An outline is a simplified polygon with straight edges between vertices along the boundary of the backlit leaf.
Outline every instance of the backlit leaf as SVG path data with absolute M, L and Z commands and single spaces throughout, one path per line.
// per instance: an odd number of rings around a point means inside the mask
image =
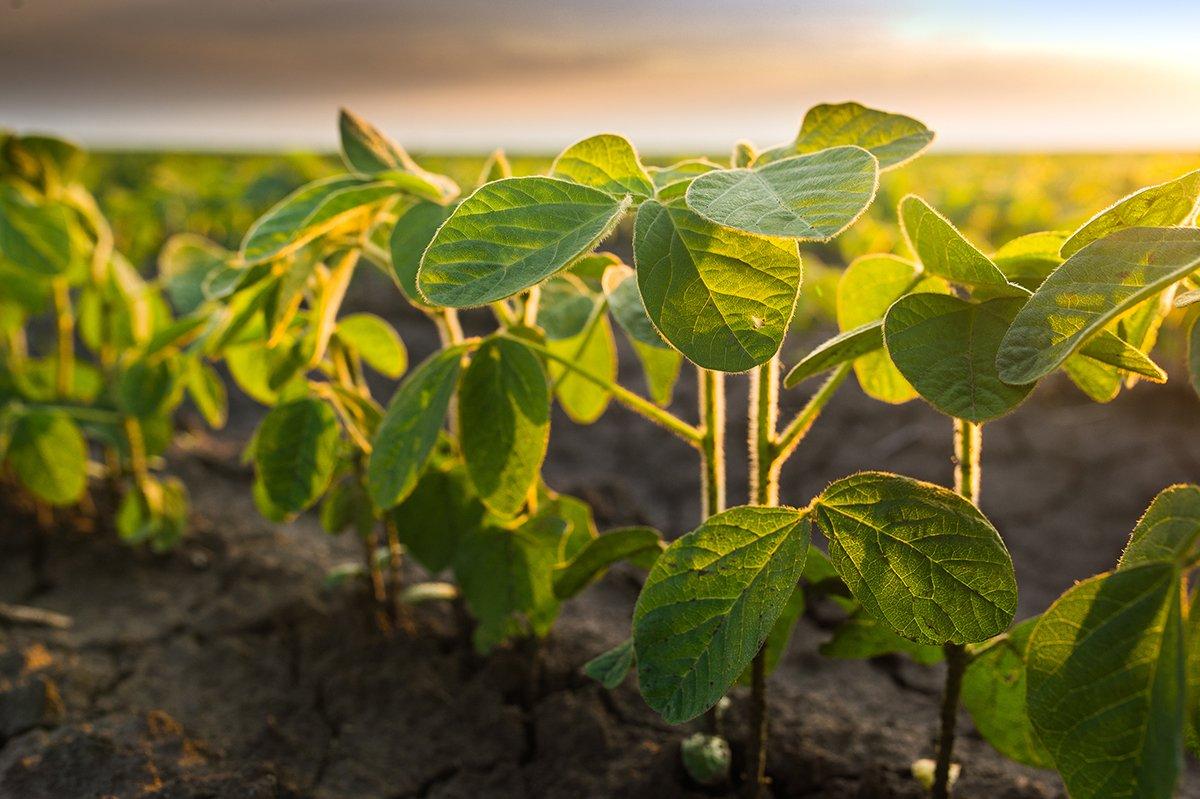
M 623 264 L 616 264 L 607 268 L 604 274 L 602 284 L 610 308 L 619 325 L 629 336 L 647 346 L 665 349 L 670 349 L 653 325 L 648 315 L 638 288 L 636 275 L 633 270 Z
M 660 333 L 693 362 L 705 368 L 729 372 L 745 371 L 769 359 L 778 351 L 793 314 L 802 274 L 800 259 L 794 241 L 753 236 L 713 224 L 685 208 L 646 201 L 638 210 L 634 233 L 637 283 L 648 315 Z
M 717 224 L 761 235 L 823 241 L 831 239 L 855 221 L 874 199 L 878 181 L 878 165 L 873 155 L 858 147 L 838 147 L 810 154 L 792 157 L 750 169 L 732 169 L 709 172 L 698 177 L 687 187 L 687 205 L 701 216 Z
M 401 383 L 387 408 L 374 439 L 367 470 L 368 487 L 372 501 L 381 509 L 390 508 L 403 500 L 414 487 L 431 453 L 444 424 L 450 401 L 458 384 L 464 347 L 458 346 L 439 351 L 422 363 Z
M 1120 200 L 1094 216 L 1078 229 L 1061 247 L 1062 258 L 1068 258 L 1081 250 L 1089 243 L 1104 238 L 1117 231 L 1135 227 L 1166 227 L 1184 224 L 1194 216 L 1200 195 L 1200 169 L 1173 180 L 1142 189 Z
M 1003 272 L 972 244 L 944 217 L 920 197 L 909 195 L 900 202 L 899 215 L 905 237 L 927 272 L 963 286 L 984 288 L 996 291 L 1023 294 L 1020 289 L 1012 289 Z
M 1135 527 L 1125 550 L 1118 564 L 1119 570 L 1149 562 L 1185 562 L 1192 553 L 1200 533 L 1200 487 L 1193 485 L 1177 485 L 1167 488 L 1158 494 Z
M 407 353 L 403 343 L 396 331 L 384 320 L 376 315 L 365 313 L 357 313 L 342 317 L 337 321 L 336 334 L 339 341 L 357 353 L 367 365 L 384 376 L 395 378 L 403 374 L 407 367 Z
M 316 502 L 330 482 L 336 463 L 340 437 L 340 430 L 335 412 L 331 406 L 317 399 L 304 398 L 278 405 L 270 411 L 258 429 L 254 453 L 257 473 L 267 497 L 274 506 L 287 513 L 300 512 Z
M 883 320 L 879 319 L 848 330 L 824 342 L 809 353 L 787 373 L 784 383 L 786 388 L 791 388 L 810 377 L 883 348 Z
M 643 198 L 653 197 L 655 190 L 654 184 L 643 167 L 631 143 L 623 137 L 612 134 L 600 134 L 582 140 L 564 150 L 555 160 L 551 168 L 551 175 L 598 189 L 616 197 L 622 197 L 627 194 Z
M 820 654 L 826 657 L 841 659 L 869 659 L 892 654 L 904 654 L 919 664 L 928 665 L 939 662 L 943 659 L 943 649 L 939 646 L 916 643 L 900 636 L 887 625 L 862 609 L 858 608 L 836 628 L 832 638 L 820 646 Z
M 773 161 L 796 154 L 808 153 L 843 145 L 856 145 L 870 151 L 878 159 L 881 171 L 894 168 L 913 159 L 932 143 L 935 135 L 924 124 L 910 117 L 869 108 L 853 102 L 837 104 L 823 104 L 815 106 L 806 113 L 802 126 L 794 142 L 767 151 L 760 155 L 760 161 Z
M 1076 799 L 1098 799 L 1117 796 L 1171 798 L 1182 764 L 1186 690 L 1184 632 L 1182 623 L 1179 573 L 1173 563 L 1151 563 L 1096 576 L 1073 586 L 1044 613 L 1031 636 L 1028 649 L 1027 706 L 1033 726 L 1059 772 L 1070 795 Z
M 801 574 L 808 546 L 809 523 L 803 512 L 788 508 L 739 507 L 711 516 L 701 527 L 672 543 L 650 571 L 635 608 L 633 633 L 642 697 L 671 724 L 693 719 L 717 702 L 734 683 L 759 650 L 783 610 Z
M 460 204 L 438 231 L 422 259 L 417 281 L 422 295 L 436 305 L 459 308 L 481 305 L 514 295 L 571 265 L 577 259 L 594 248 L 612 230 L 630 204 L 628 198 L 617 198 L 596 189 L 553 178 L 536 176 L 504 179 L 482 186 Z
M 1017 591 L 1011 559 L 998 533 L 974 505 L 957 493 L 940 486 L 880 472 L 863 472 L 832 483 L 815 501 L 815 520 L 828 540 L 830 560 L 861 606 L 902 636 L 926 644 L 981 642 L 1007 629 L 1015 611 Z
M 453 211 L 455 206 L 446 206 L 435 202 L 422 200 L 415 203 L 402 213 L 393 227 L 390 243 L 392 267 L 400 288 L 409 301 L 424 305 L 428 302 L 421 294 L 417 286 L 417 275 L 422 257 L 437 231 Z
M 586 327 L 573 337 L 559 340 L 549 339 L 546 345 L 549 350 L 567 359 L 590 374 L 615 382 L 617 378 L 617 351 L 609 319 L 602 313 L 595 313 Z M 547 365 L 555 396 L 568 416 L 577 423 L 586 425 L 597 421 L 603 414 L 612 396 L 609 391 L 558 362 L 550 361 Z
M 176 311 L 181 314 L 191 313 L 206 300 L 203 286 L 210 273 L 222 268 L 233 254 L 204 237 L 186 233 L 174 235 L 167 240 L 158 258 L 158 267 L 160 278 L 165 284 L 168 295 Z
M 483 503 L 494 512 L 505 517 L 515 515 L 524 505 L 527 494 L 537 477 L 548 446 L 550 398 L 546 375 L 538 358 L 522 344 L 502 338 L 493 338 L 486 341 L 475 354 L 463 377 L 459 393 L 459 422 L 462 448 L 469 475 Z
M 77 425 L 67 415 L 57 412 L 35 410 L 21 413 L 13 424 L 5 458 L 20 482 L 40 499 L 53 505 L 67 505 L 79 501 L 87 487 L 87 458 L 86 443 Z
M 1088 339 L 1126 311 L 1200 268 L 1200 228 L 1131 228 L 1094 242 L 1071 257 L 1050 275 L 1016 317 L 1001 346 L 997 361 L 1000 375 L 1007 383 L 1031 383 L 1059 366 Z
M 576 595 L 593 582 L 603 576 L 609 567 L 621 561 L 651 554 L 657 556 L 664 548 L 661 533 L 650 527 L 628 527 L 613 530 L 593 539 L 580 550 L 571 560 L 556 567 L 553 580 L 554 592 L 559 599 L 566 599 Z
M 1000 270 L 1010 282 L 1021 286 L 1032 292 L 1037 289 L 1049 274 L 1061 264 L 1064 258 L 1059 254 L 1068 234 L 1061 232 L 1038 232 L 1016 238 L 1006 243 L 992 254 L 990 259 Z

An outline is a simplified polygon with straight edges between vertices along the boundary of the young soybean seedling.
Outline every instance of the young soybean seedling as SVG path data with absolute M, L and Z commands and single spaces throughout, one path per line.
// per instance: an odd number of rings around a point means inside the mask
M 155 459 L 169 445 L 173 432 L 173 413 L 186 391 L 211 410 L 210 421 L 219 424 L 224 414 L 222 389 L 214 374 L 180 351 L 199 323 L 189 320 L 175 321 L 158 285 L 144 281 L 114 247 L 113 233 L 94 200 L 77 179 L 86 155 L 72 143 L 47 137 L 4 134 L 0 138 L 0 304 L 4 311 L 0 343 L 0 451 L 15 477 L 42 508 L 75 504 L 87 498 L 89 442 L 105 453 L 101 470 L 118 503 L 114 525 L 123 540 L 166 550 L 183 534 L 188 508 L 186 489 L 179 480 L 154 474 Z M 32 353 L 26 332 L 33 320 L 48 314 L 53 319 L 54 343 L 48 355 Z

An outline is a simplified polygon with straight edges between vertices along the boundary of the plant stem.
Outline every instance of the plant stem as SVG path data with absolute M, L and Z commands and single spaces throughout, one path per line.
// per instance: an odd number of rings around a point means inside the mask
M 315 368 L 324 357 L 328 344 L 336 326 L 337 316 L 353 275 L 361 252 L 356 249 L 351 249 L 344 253 L 331 270 L 328 278 L 322 287 L 315 314 L 316 330 L 314 350 L 308 364 L 310 368 Z
M 946 676 L 941 709 L 940 731 L 932 792 L 934 799 L 948 799 L 950 795 L 949 779 L 963 676 L 969 661 L 965 646 L 947 643 L 943 646 L 946 663 Z M 955 490 L 973 504 L 978 506 L 981 475 L 980 463 L 982 425 L 955 418 L 954 423 L 954 436 Z
M 725 382 L 723 373 L 698 367 L 698 393 L 700 424 L 699 446 L 701 454 L 702 501 L 701 508 L 701 521 L 725 509 Z
M 528 339 L 508 334 L 502 332 L 501 337 L 518 342 L 549 359 L 563 365 L 581 377 L 609 391 L 616 400 L 631 410 L 664 427 L 691 445 L 702 447 L 703 432 L 650 401 L 606 378 L 598 376 L 591 372 L 576 365 L 569 359 L 555 353 L 549 349 Z
M 74 363 L 74 319 L 69 290 L 69 283 L 65 277 L 56 277 L 52 282 L 57 334 L 56 393 L 61 398 L 68 397 L 72 391 Z
M 752 371 L 750 377 L 748 435 L 750 468 L 749 481 L 749 501 L 751 505 L 777 506 L 779 501 L 778 478 L 782 460 L 775 457 L 776 449 L 775 435 L 778 416 L 779 370 L 780 364 L 777 356 Z M 747 799 L 758 799 L 763 796 L 767 784 L 766 773 L 768 730 L 767 693 L 767 646 L 765 642 L 753 659 L 751 673 L 750 743 L 747 763 L 746 792 Z
M 852 371 L 852 364 L 846 363 L 838 367 L 776 438 L 772 447 L 774 464 L 777 472 L 788 459 L 800 442 L 812 427 L 817 418 Z

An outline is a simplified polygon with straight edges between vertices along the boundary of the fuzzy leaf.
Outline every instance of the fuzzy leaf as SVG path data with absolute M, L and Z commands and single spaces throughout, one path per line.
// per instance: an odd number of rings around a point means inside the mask
M 409 207 L 397 220 L 392 230 L 390 241 L 392 268 L 402 292 L 409 301 L 425 306 L 428 302 L 421 294 L 417 285 L 418 270 L 423 255 L 439 228 L 449 217 L 456 206 L 449 206 L 430 201 L 422 200 Z
M 819 241 L 832 239 L 856 220 L 874 199 L 878 181 L 878 165 L 874 156 L 859 147 L 838 147 L 811 154 L 792 157 L 750 169 L 732 169 L 709 172 L 698 177 L 687 187 L 687 205 L 701 216 L 717 224 L 761 235 Z
M 1192 553 L 1200 533 L 1200 487 L 1193 485 L 1177 485 L 1165 489 L 1156 496 L 1136 526 L 1118 564 L 1119 569 L 1126 568 L 1150 562 L 1184 562 Z
M 616 529 L 590 540 L 571 560 L 556 567 L 553 580 L 555 597 L 565 600 L 576 595 L 593 582 L 602 577 L 609 567 L 618 562 L 651 554 L 657 556 L 664 548 L 661 533 L 652 528 L 639 526 Z
M 642 165 L 631 143 L 623 137 L 612 134 L 601 134 L 584 139 L 569 147 L 556 158 L 551 168 L 551 175 L 603 191 L 615 197 L 622 197 L 628 194 L 643 198 L 653 197 L 655 190 L 654 184 Z
M 959 285 L 989 289 L 994 292 L 1023 293 L 1009 284 L 1003 272 L 972 244 L 944 217 L 920 197 L 909 195 L 900 202 L 899 215 L 905 238 L 929 274 L 939 276 Z
M 694 531 L 673 542 L 660 557 L 647 578 L 634 611 L 633 634 L 642 694 L 648 704 L 670 723 L 681 723 L 699 715 L 718 701 L 743 672 L 767 638 L 778 616 L 782 613 L 802 571 L 808 546 L 809 522 L 803 512 L 788 508 L 739 507 L 714 515 Z
M 686 208 L 647 201 L 638 210 L 634 233 L 637 283 L 648 315 L 663 336 L 693 362 L 705 368 L 729 372 L 742 372 L 770 359 L 778 351 L 793 314 L 803 272 L 795 242 L 754 236 L 712 224 Z
M 1185 224 L 1194 216 L 1200 196 L 1200 169 L 1170 181 L 1144 188 L 1120 200 L 1094 216 L 1078 229 L 1061 247 L 1061 257 L 1068 258 L 1081 250 L 1091 242 L 1104 238 L 1117 231 L 1135 227 L 1167 227 Z
M 460 204 L 441 227 L 423 256 L 418 276 L 420 294 L 436 305 L 459 308 L 481 305 L 517 294 L 567 267 L 594 248 L 614 227 L 630 204 L 628 198 L 619 199 L 598 190 L 559 179 L 537 176 L 503 179 L 482 186 Z
M 794 142 L 767 151 L 760 155 L 759 162 L 769 162 L 795 154 L 808 153 L 843 145 L 856 145 L 869 151 L 878 159 L 881 170 L 887 170 L 901 165 L 915 158 L 933 142 L 934 134 L 924 124 L 910 117 L 869 108 L 853 102 L 837 104 L 823 104 L 815 106 L 806 113 L 802 126 Z
M 791 388 L 810 377 L 879 350 L 883 349 L 883 321 L 880 319 L 846 331 L 824 342 L 809 353 L 787 373 L 784 382 L 785 388 Z
M 1011 559 L 997 531 L 972 503 L 947 488 L 887 473 L 863 472 L 832 483 L 815 501 L 815 518 L 828 540 L 831 561 L 853 594 L 866 610 L 909 640 L 935 645 L 984 641 L 1007 629 L 1015 612 L 1017 588 Z
M 992 254 L 990 259 L 1000 270 L 1010 282 L 1023 287 L 1032 292 L 1038 288 L 1048 275 L 1062 263 L 1063 259 L 1059 253 L 1068 235 L 1061 232 L 1038 232 L 1016 238 L 1006 243 Z

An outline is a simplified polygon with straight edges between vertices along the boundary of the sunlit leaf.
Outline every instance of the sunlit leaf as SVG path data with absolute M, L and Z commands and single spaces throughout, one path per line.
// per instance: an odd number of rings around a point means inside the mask
M 177 312 L 183 314 L 191 313 L 207 299 L 203 290 L 203 286 L 210 273 L 221 269 L 233 255 L 215 243 L 201 236 L 183 233 L 170 237 L 161 251 L 158 260 L 159 277 L 164 283 L 172 304 Z
M 648 198 L 654 196 L 655 186 L 643 167 L 631 143 L 623 137 L 612 134 L 600 134 L 582 140 L 570 146 L 557 157 L 551 167 L 551 175 L 598 189 L 616 197 L 631 194 L 637 197 Z
M 808 153 L 844 145 L 856 145 L 870 151 L 878 159 L 881 171 L 894 168 L 913 159 L 932 143 L 935 135 L 924 124 L 910 117 L 869 108 L 853 102 L 837 104 L 821 104 L 813 107 L 806 114 L 795 142 L 770 149 L 760 155 L 759 162 L 769 162 L 797 154 Z
M 899 215 L 905 238 L 927 272 L 963 286 L 984 288 L 999 292 L 1007 292 L 1022 295 L 1022 290 L 1011 288 L 1003 272 L 972 244 L 945 218 L 920 197 L 909 195 L 900 202 Z
M 1192 553 L 1200 533 L 1200 487 L 1193 485 L 1177 485 L 1167 488 L 1158 494 L 1137 524 L 1117 567 L 1122 569 L 1150 562 L 1185 562 Z
M 602 577 L 609 567 L 621 561 L 653 555 L 657 557 L 665 547 L 661 534 L 657 530 L 647 527 L 628 527 L 612 530 L 593 539 L 569 561 L 556 567 L 553 580 L 554 593 L 560 599 L 566 599 L 576 595 L 593 582 Z
M 1194 216 L 1200 196 L 1200 170 L 1196 170 L 1173 180 L 1142 189 L 1120 200 L 1094 216 L 1078 229 L 1061 247 L 1062 258 L 1068 258 L 1081 250 L 1091 242 L 1104 238 L 1117 231 L 1135 227 L 1166 227 L 1184 224 Z
M 879 350 L 883 349 L 883 320 L 879 319 L 846 331 L 824 342 L 809 353 L 787 373 L 784 382 L 785 388 L 791 388 L 810 377 Z
M 615 382 L 617 378 L 617 354 L 615 341 L 608 317 L 602 313 L 595 313 L 585 328 L 570 338 L 547 341 L 546 348 L 570 361 L 590 374 Z M 612 396 L 608 390 L 554 360 L 547 364 L 555 395 L 563 409 L 572 420 L 580 424 L 591 424 L 602 416 Z
M 417 275 L 422 257 L 437 231 L 454 210 L 455 206 L 448 206 L 429 201 L 418 201 L 403 212 L 394 225 L 390 241 L 392 267 L 401 290 L 409 301 L 424 305 L 428 302 L 421 294 L 417 286 Z
M 292 513 L 304 510 L 314 504 L 328 486 L 334 470 L 340 439 L 340 431 L 335 412 L 331 406 L 317 399 L 303 398 L 276 406 L 267 415 L 258 429 L 254 453 L 258 476 L 269 501 L 284 512 Z
M 399 377 L 407 369 L 407 353 L 403 343 L 396 331 L 384 320 L 376 315 L 365 313 L 348 314 L 338 319 L 335 334 L 339 341 L 357 353 L 366 364 L 381 374 L 393 378 Z
M 49 411 L 34 410 L 21 413 L 16 419 L 9 435 L 6 459 L 19 481 L 37 497 L 53 505 L 66 505 L 74 503 L 82 497 L 87 486 L 87 458 L 86 443 L 77 425 L 65 414 Z
M 1062 263 L 1063 257 L 1059 254 L 1068 234 L 1057 231 L 1028 234 L 1009 241 L 993 253 L 990 259 L 1000 270 L 1010 282 L 1032 291 L 1036 290 L 1050 273 Z

